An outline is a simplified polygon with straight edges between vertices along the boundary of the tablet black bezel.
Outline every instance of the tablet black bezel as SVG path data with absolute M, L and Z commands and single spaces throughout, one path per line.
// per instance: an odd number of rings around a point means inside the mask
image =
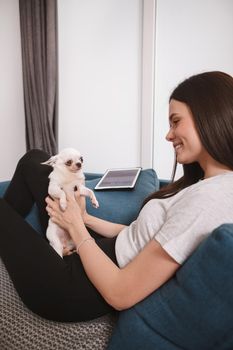
M 126 189 L 132 189 L 134 188 L 139 175 L 142 168 L 140 167 L 132 167 L 130 168 L 115 168 L 107 169 L 106 171 L 100 180 L 96 185 L 94 189 L 97 190 L 101 190 Z M 105 186 L 101 186 L 101 183 L 105 180 L 109 173 L 110 172 L 115 172 L 113 171 L 120 172 L 118 171 L 126 172 L 131 170 L 135 170 L 135 175 L 133 180 L 130 184 L 126 185 L 117 185 Z

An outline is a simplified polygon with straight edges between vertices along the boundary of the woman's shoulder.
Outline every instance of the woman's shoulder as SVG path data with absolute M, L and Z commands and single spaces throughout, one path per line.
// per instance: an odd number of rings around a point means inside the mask
M 182 190 L 172 197 L 172 202 L 176 202 L 183 199 L 187 199 L 188 201 L 192 201 L 197 200 L 201 197 L 212 198 L 216 198 L 216 196 L 225 196 L 225 194 L 232 195 L 233 197 L 233 172 L 228 172 L 226 173 L 207 178 L 199 181 L 194 184 L 187 187 Z
M 221 174 L 204 179 L 195 184 L 197 189 L 207 190 L 208 191 L 213 189 L 218 190 L 222 190 L 226 189 L 229 190 L 233 189 L 233 172 L 226 172 Z M 195 189 L 194 184 L 193 187 Z
M 218 197 L 224 196 L 227 194 L 233 196 L 233 172 L 230 172 L 218 175 L 201 180 L 194 184 L 188 187 L 186 193 L 184 192 L 185 195 L 189 197 L 196 197 L 194 196 L 200 197 L 204 196 L 207 198 L 212 198 L 216 199 L 218 195 Z

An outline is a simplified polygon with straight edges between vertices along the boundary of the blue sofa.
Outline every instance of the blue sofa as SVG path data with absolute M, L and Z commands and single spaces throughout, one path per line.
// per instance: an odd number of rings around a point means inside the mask
M 0 309 L 4 310 L 0 315 L 0 348 L 10 350 L 19 349 L 24 337 L 24 348 L 34 349 L 33 342 L 46 349 L 46 340 L 49 344 L 48 349 L 62 349 L 66 348 L 77 349 L 102 349 L 117 350 L 121 349 L 148 350 L 184 350 L 218 350 L 233 349 L 233 225 L 226 223 L 213 231 L 178 271 L 174 277 L 144 300 L 128 310 L 121 312 L 117 318 L 113 315 L 89 322 L 76 324 L 60 324 L 42 319 L 25 308 L 17 296 L 4 268 L 0 268 L 0 281 L 1 285 L 0 296 Z M 94 215 L 117 222 L 127 224 L 136 218 L 144 197 L 166 183 L 158 179 L 153 169 L 143 170 L 133 191 L 108 191 L 98 192 L 97 196 L 100 203 L 100 210 L 95 210 L 87 202 L 88 210 Z M 30 223 L 40 232 L 40 226 L 37 215 L 36 207 L 34 207 L 26 219 Z M 93 189 L 98 180 L 100 174 L 87 174 L 87 186 Z M 3 193 L 8 183 L 0 183 L 0 197 Z M 11 309 L 15 310 L 17 304 L 17 315 L 8 315 Z M 15 337 L 15 333 L 19 334 L 14 344 L 11 340 Z M 29 315 L 31 324 L 27 323 Z M 14 322 L 8 318 L 14 317 Z

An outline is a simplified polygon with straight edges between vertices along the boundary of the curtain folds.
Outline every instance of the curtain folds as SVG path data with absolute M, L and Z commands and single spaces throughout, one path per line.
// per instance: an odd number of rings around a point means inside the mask
M 58 122 L 57 99 L 58 84 L 57 51 L 57 0 L 19 0 L 20 19 L 22 54 L 24 94 L 25 114 L 26 124 L 26 140 L 27 150 L 35 148 L 43 149 L 51 154 L 57 153 L 57 134 Z

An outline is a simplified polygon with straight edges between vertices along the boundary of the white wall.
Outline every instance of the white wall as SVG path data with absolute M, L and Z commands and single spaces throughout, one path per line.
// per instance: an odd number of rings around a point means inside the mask
M 110 167 L 123 167 L 140 165 L 141 82 L 142 0 L 72 0 L 66 1 L 58 0 L 59 42 L 59 149 L 69 146 L 77 148 L 83 153 L 85 160 L 85 170 L 101 172 Z
M 59 148 L 71 145 L 81 149 L 86 159 L 86 171 L 103 171 L 108 167 L 140 165 L 141 119 L 141 86 L 142 12 L 142 0 L 72 0 L 66 1 L 58 0 L 59 30 L 59 50 L 60 96 L 59 109 L 60 117 Z M 154 132 L 154 154 L 152 166 L 156 169 L 160 177 L 169 178 L 173 162 L 173 151 L 164 138 L 168 128 L 167 115 L 168 97 L 173 88 L 186 77 L 204 70 L 223 70 L 233 75 L 233 0 L 157 0 L 156 23 L 156 38 Z M 0 36 L 1 48 L 0 65 L 0 156 L 2 166 L 0 170 L 0 181 L 11 178 L 17 159 L 25 152 L 25 131 L 19 17 L 18 0 L 0 0 Z
M 155 100 L 154 159 L 153 165 L 160 177 L 165 178 L 169 178 L 171 173 L 173 162 L 173 151 L 171 146 L 164 138 L 168 128 L 168 103 L 169 95 L 178 83 L 188 76 L 204 71 L 217 70 L 221 70 L 233 75 L 233 1 L 231 0 L 166 0 L 157 0 L 156 26 L 155 79 Z
M 25 126 L 24 117 L 23 94 L 22 76 L 21 53 L 20 36 L 19 15 L 18 0 L 0 0 L 0 41 L 1 45 L 0 66 L 0 151 L 0 159 L 1 163 L 0 172 L 0 181 L 10 179 L 13 173 L 16 163 L 20 156 L 24 153 L 26 148 L 25 143 Z

